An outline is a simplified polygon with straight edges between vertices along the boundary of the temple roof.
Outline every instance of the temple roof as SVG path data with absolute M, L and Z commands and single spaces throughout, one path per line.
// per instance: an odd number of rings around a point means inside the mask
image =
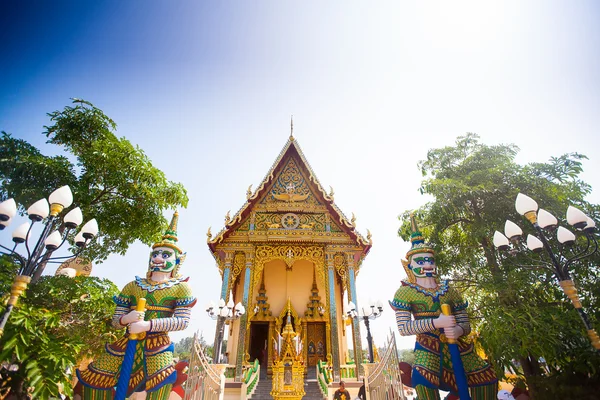
M 354 244 L 362 248 L 363 254 L 367 254 L 372 244 L 369 232 L 366 239 L 356 230 L 354 215 L 351 220 L 347 218 L 334 202 L 333 190 L 328 194 L 316 176 L 294 136 L 290 135 L 288 140 L 269 170 L 258 186 L 253 192 L 248 188 L 246 203 L 237 211 L 233 217 L 226 215 L 225 226 L 213 239 L 209 230 L 207 242 L 212 252 L 216 251 L 216 246 L 221 243 L 236 231 L 265 197 L 279 175 L 290 159 L 297 160 L 299 169 L 306 171 L 308 178 L 306 182 L 315 198 L 316 202 L 325 207 L 338 227 L 349 236 Z M 299 199 L 296 204 L 300 207 L 306 196 L 291 194 Z M 288 195 L 284 193 L 272 195 L 279 200 Z M 301 208 L 293 211 L 306 211 Z

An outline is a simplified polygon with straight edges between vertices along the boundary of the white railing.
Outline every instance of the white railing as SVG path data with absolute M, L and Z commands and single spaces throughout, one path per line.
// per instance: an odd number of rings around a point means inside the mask
M 386 348 L 383 355 L 380 360 L 366 378 L 366 390 L 368 399 L 377 400 L 381 400 L 396 399 L 405 400 L 399 366 L 399 362 L 394 332 L 390 330 L 390 336 L 388 340 Z
M 190 360 L 188 370 L 188 377 L 185 383 L 185 400 L 222 400 L 224 395 L 225 377 L 223 371 L 217 369 L 215 365 L 209 363 L 208 359 L 204 353 L 204 350 L 198 339 L 197 332 L 194 336 L 192 347 L 190 354 Z

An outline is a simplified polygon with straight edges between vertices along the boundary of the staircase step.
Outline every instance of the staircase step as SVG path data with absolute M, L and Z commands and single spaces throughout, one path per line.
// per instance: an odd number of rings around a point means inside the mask
M 315 369 L 311 368 L 315 373 L 310 374 L 311 370 L 310 370 L 304 385 L 305 394 L 302 399 L 305 400 L 323 400 L 324 396 L 320 390 L 316 375 Z M 272 380 L 270 379 L 261 377 L 251 397 L 251 400 L 270 400 L 273 398 L 270 394 L 272 387 Z M 310 375 L 314 376 L 309 378 Z

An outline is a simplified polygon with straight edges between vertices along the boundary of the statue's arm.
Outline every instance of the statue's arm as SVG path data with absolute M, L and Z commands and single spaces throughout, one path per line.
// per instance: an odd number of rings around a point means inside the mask
M 418 334 L 428 332 L 434 331 L 435 329 L 432 318 L 413 320 L 411 318 L 411 312 L 407 310 L 397 309 L 395 311 L 396 316 L 396 320 L 399 331 L 402 336 L 409 336 Z
M 183 282 L 178 285 L 169 293 L 176 298 L 174 311 L 171 317 L 151 319 L 149 328 L 149 332 L 167 332 L 184 330 L 188 327 L 191 314 L 191 308 L 195 305 L 197 300 L 192 293 L 191 288 L 187 282 Z
M 150 332 L 166 332 L 183 330 L 187 328 L 189 324 L 191 313 L 191 306 L 180 306 L 175 308 L 174 312 L 172 317 L 162 318 L 158 318 L 150 320 Z
M 117 304 L 117 306 L 114 314 L 113 315 L 112 322 L 112 326 L 117 329 L 121 329 L 125 327 L 126 323 L 125 325 L 121 323 L 121 318 L 127 314 L 129 313 L 129 307 L 127 307 Z
M 450 294 L 453 299 L 453 314 L 455 317 L 456 325 L 460 327 L 463 332 L 460 336 L 464 336 L 468 335 L 471 331 L 471 327 L 470 322 L 467 311 L 468 306 L 468 302 L 463 299 L 461 293 L 454 288 L 450 288 L 451 292 Z
M 455 317 L 457 325 L 461 327 L 463 331 L 463 335 L 467 335 L 471 332 L 471 328 L 469 318 L 465 308 L 460 310 L 455 313 Z
M 116 305 L 116 309 L 113 315 L 111 323 L 113 327 L 117 329 L 121 329 L 127 326 L 127 323 L 122 323 L 122 318 L 130 312 L 131 303 L 129 295 L 127 294 L 130 285 L 126 285 L 123 289 L 119 295 L 113 297 L 113 301 L 114 301 Z

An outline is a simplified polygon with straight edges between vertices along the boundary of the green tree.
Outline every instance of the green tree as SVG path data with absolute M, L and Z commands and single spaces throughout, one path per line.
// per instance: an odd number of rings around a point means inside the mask
M 16 138 L 5 132 L 0 135 L 0 198 L 14 197 L 19 205 L 26 207 L 63 185 L 69 185 L 73 192 L 75 202 L 70 208 L 80 206 L 86 219 L 96 218 L 100 226 L 99 236 L 86 250 L 86 257 L 100 262 L 112 253 L 123 254 L 136 239 L 150 245 L 163 233 L 168 221 L 163 217 L 164 210 L 187 206 L 188 198 L 185 188 L 181 184 L 168 181 L 163 172 L 156 168 L 140 148 L 115 135 L 116 123 L 90 103 L 80 99 L 73 99 L 73 105 L 48 114 L 52 123 L 44 129 L 48 142 L 63 149 L 68 155 L 48 156 L 24 140 Z
M 6 368 L 0 369 L 0 394 L 9 390 L 20 399 L 25 399 L 28 392 L 35 399 L 59 398 L 59 385 L 63 386 L 65 394 L 72 396 L 71 380 L 74 369 L 81 360 L 101 354 L 105 342 L 116 337 L 116 331 L 110 324 L 114 308 L 112 296 L 118 293 L 117 287 L 109 280 L 90 277 L 43 276 L 20 300 L 19 305 L 15 308 L 0 340 L 0 364 L 16 366 L 16 371 L 10 371 Z M 13 275 L 4 272 L 0 277 L 0 294 L 5 296 L 12 281 Z M 4 256 L 0 261 L 5 272 L 10 264 Z M 0 308 L 0 313 L 5 310 L 3 304 Z
M 415 357 L 414 350 L 412 349 L 399 349 L 398 352 L 398 357 L 401 362 L 405 362 L 411 365 L 411 367 L 414 363 Z M 380 349 L 380 352 L 382 355 L 381 351 Z
M 189 360 L 193 342 L 193 337 L 187 337 L 182 339 L 174 345 L 174 357 L 180 360 Z
M 514 145 L 483 145 L 475 133 L 457 138 L 455 145 L 431 150 L 419 165 L 424 178 L 419 191 L 434 198 L 416 212 L 423 232 L 437 250 L 436 260 L 441 273 L 450 278 L 463 292 L 470 304 L 470 312 L 475 330 L 480 334 L 479 342 L 501 376 L 505 370 L 513 370 L 523 377 L 536 398 L 554 398 L 568 392 L 568 397 L 591 398 L 600 390 L 599 356 L 592 348 L 576 312 L 558 286 L 554 275 L 543 267 L 549 261 L 527 252 L 503 257 L 494 247 L 491 239 L 495 230 L 502 230 L 506 218 L 519 223 L 526 233 L 535 233 L 529 223 L 516 213 L 514 203 L 517 193 L 521 192 L 535 198 L 541 207 L 561 218 L 569 204 L 576 205 L 597 221 L 600 208 L 584 200 L 592 188 L 579 178 L 585 156 L 575 153 L 552 158 L 546 163 L 517 164 L 515 158 L 519 149 Z M 574 273 L 586 309 L 592 311 L 592 321 L 598 321 L 599 294 L 597 285 L 598 257 L 579 262 Z M 400 217 L 403 223 L 398 234 L 407 241 L 409 236 L 409 211 Z M 546 364 L 540 364 L 541 356 Z

